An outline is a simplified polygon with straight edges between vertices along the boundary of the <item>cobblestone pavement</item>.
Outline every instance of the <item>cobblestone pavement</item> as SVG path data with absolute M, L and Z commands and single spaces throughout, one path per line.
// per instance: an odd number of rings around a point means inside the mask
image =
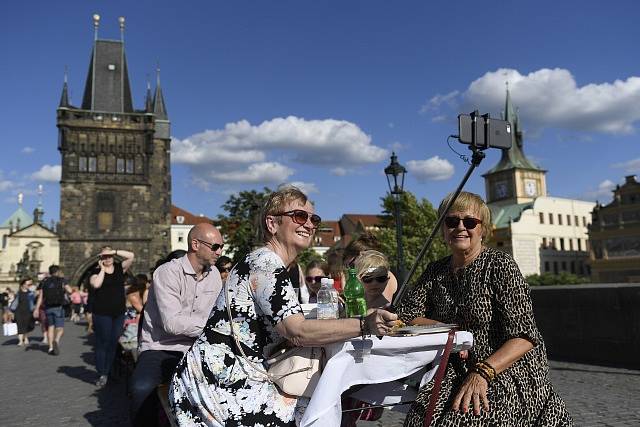
M 96 376 L 93 366 L 92 339 L 86 337 L 83 326 L 67 322 L 59 356 L 49 356 L 46 352 L 47 347 L 40 344 L 41 338 L 39 328 L 32 334 L 31 345 L 27 350 L 16 345 L 18 337 L 0 337 L 0 375 L 2 387 L 0 402 L 0 423 L 3 427 L 18 426 L 128 426 L 125 373 L 112 378 L 105 389 L 97 389 L 94 384 Z M 551 361 L 551 378 L 556 389 L 566 402 L 577 426 L 640 426 L 640 371 Z M 382 418 L 375 422 L 358 422 L 360 427 L 373 426 L 395 427 L 402 425 L 404 414 L 386 410 Z

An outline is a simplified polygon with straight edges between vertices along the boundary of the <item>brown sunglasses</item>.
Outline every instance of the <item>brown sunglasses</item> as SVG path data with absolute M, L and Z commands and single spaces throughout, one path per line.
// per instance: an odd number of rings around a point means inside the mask
M 309 219 L 314 228 L 316 228 L 320 225 L 321 221 L 321 217 L 315 214 L 310 214 L 306 211 L 298 209 L 294 210 L 272 214 L 272 216 L 287 216 L 291 218 L 294 223 L 301 225 L 305 225 Z

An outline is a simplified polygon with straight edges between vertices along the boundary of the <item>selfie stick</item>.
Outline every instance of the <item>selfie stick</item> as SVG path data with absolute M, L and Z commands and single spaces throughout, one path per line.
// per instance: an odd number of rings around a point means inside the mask
M 392 302 L 392 306 L 396 307 L 398 303 L 402 298 L 407 288 L 406 286 L 418 267 L 420 262 L 431 245 L 436 235 L 440 229 L 446 215 L 457 198 L 474 170 L 478 167 L 482 160 L 485 156 L 484 152 L 475 145 L 476 137 L 476 125 L 472 126 L 472 138 L 473 142 L 469 147 L 473 152 L 470 166 L 461 182 L 457 188 L 453 196 L 449 201 L 444 210 L 438 219 L 430 235 L 421 250 L 411 269 L 398 290 Z M 473 114 L 472 115 L 475 123 L 475 118 Z

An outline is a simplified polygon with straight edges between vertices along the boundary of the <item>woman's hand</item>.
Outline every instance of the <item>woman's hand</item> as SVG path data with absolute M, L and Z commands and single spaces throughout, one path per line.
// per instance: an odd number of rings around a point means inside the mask
M 489 412 L 489 404 L 487 396 L 488 384 L 486 380 L 480 375 L 476 373 L 470 373 L 465 379 L 453 401 L 452 409 L 457 412 L 462 406 L 462 412 L 467 413 L 471 402 L 473 402 L 473 411 L 475 415 L 480 415 L 481 411 L 481 405 L 485 412 Z
M 380 309 L 370 309 L 365 319 L 368 331 L 372 334 L 380 336 L 385 335 L 392 329 L 398 317 L 395 313 Z

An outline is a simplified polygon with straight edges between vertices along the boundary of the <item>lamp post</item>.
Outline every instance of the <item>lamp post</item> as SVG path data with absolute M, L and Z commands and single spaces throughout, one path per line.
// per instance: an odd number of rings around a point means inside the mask
M 397 253 L 397 267 L 398 283 L 403 283 L 404 279 L 403 244 L 402 243 L 402 223 L 400 210 L 402 194 L 403 194 L 404 178 L 407 171 L 402 165 L 398 163 L 396 154 L 393 151 L 391 158 L 391 163 L 384 169 L 390 192 L 394 200 L 396 225 Z

